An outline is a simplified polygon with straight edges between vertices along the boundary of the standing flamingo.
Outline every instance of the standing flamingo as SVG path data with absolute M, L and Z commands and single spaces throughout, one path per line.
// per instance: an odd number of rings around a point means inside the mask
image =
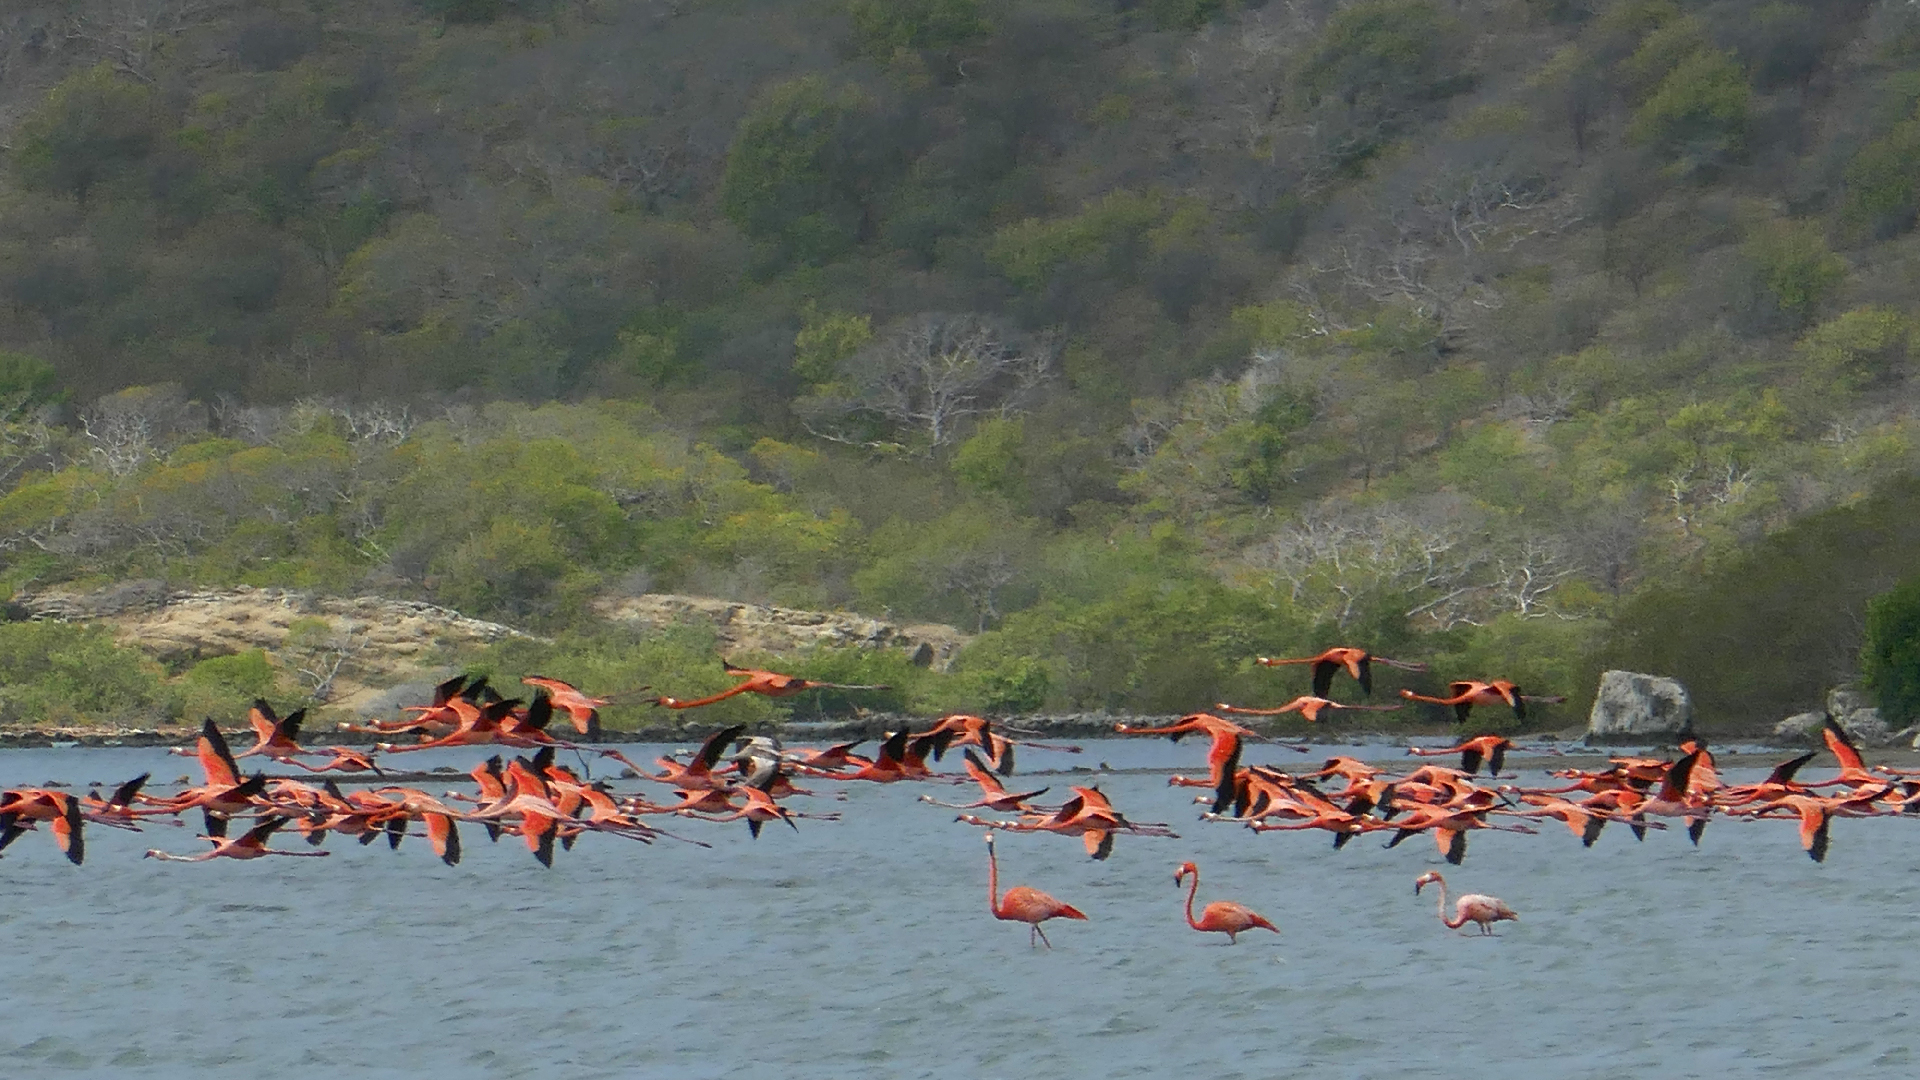
M 1087 921 L 1089 916 L 1039 890 L 1024 886 L 1016 886 L 1007 890 L 1003 898 L 999 896 L 993 832 L 988 832 L 985 837 L 989 855 L 989 909 L 997 919 L 1008 921 L 1022 921 L 1030 924 L 1030 946 L 1036 944 L 1035 938 L 1052 948 L 1039 924 L 1051 918 L 1063 918 Z
M 1200 876 L 1196 864 L 1190 861 L 1182 864 L 1173 876 L 1177 888 L 1185 876 L 1192 875 L 1185 907 L 1186 922 L 1196 931 L 1226 933 L 1230 944 L 1237 944 L 1237 934 L 1253 928 L 1263 928 L 1279 934 L 1278 928 L 1265 918 L 1242 905 L 1231 901 L 1215 901 L 1206 906 L 1199 921 L 1194 920 L 1193 907 Z
M 1457 899 L 1454 918 L 1450 919 L 1446 916 L 1447 887 L 1442 875 L 1436 871 L 1429 871 L 1415 880 L 1415 891 L 1417 896 L 1424 884 L 1437 883 L 1439 887 L 1437 913 L 1444 925 L 1451 929 L 1459 929 L 1469 921 L 1477 923 L 1483 935 L 1493 936 L 1491 925 L 1495 922 L 1504 920 L 1519 921 L 1518 915 L 1503 900 L 1482 894 L 1464 894 Z

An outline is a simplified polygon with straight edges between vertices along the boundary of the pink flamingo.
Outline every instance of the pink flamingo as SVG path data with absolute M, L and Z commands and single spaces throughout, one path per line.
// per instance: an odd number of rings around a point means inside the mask
M 1491 926 L 1494 922 L 1506 920 L 1519 921 L 1518 915 L 1501 899 L 1481 894 L 1464 894 L 1457 899 L 1454 918 L 1450 919 L 1446 916 L 1447 887 L 1442 875 L 1436 871 L 1428 871 L 1416 879 L 1416 896 L 1425 884 L 1437 883 L 1439 887 L 1437 913 L 1444 925 L 1451 929 L 1459 929 L 1470 921 L 1477 923 L 1483 935 L 1494 936 Z
M 990 861 L 989 894 L 990 910 L 997 919 L 1008 921 L 1022 921 L 1030 924 L 1030 945 L 1036 944 L 1035 938 L 1052 948 L 1039 924 L 1054 917 L 1086 921 L 1089 917 L 1073 907 L 1058 900 L 1041 891 L 1025 886 L 1016 886 L 1007 890 L 1003 898 L 999 895 L 997 880 L 997 861 L 994 848 L 994 833 L 988 832 L 985 837 Z
M 1206 906 L 1199 921 L 1194 919 L 1193 906 L 1200 875 L 1195 863 L 1187 862 L 1178 867 L 1174 879 L 1177 888 L 1188 874 L 1192 876 L 1185 908 L 1186 922 L 1196 931 L 1226 933 L 1230 944 L 1237 944 L 1237 934 L 1254 928 L 1263 928 L 1279 934 L 1278 928 L 1269 921 L 1241 904 L 1229 901 L 1215 901 Z

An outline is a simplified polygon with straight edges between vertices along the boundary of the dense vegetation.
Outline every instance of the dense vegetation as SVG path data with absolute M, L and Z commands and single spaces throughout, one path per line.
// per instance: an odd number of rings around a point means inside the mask
M 1272 693 L 1247 658 L 1351 639 L 1433 660 L 1439 676 L 1505 675 L 1580 699 L 1609 659 L 1671 673 L 1701 688 L 1708 724 L 1758 724 L 1806 705 L 1858 667 L 1866 597 L 1920 571 L 1914 544 L 1879 544 L 1872 576 L 1846 573 L 1863 522 L 1913 507 L 1920 257 L 1920 9 L 1899 0 L 464 0 L 23 0 L 0 15 L 0 576 L 13 589 L 138 577 L 412 595 L 555 634 L 616 667 L 641 647 L 592 620 L 591 597 L 654 588 L 890 612 L 987 631 L 951 678 L 917 680 L 907 706 L 1185 708 L 1226 695 Z M 1821 646 L 1791 617 L 1820 610 Z M 1848 587 L 1809 594 L 1803 576 Z

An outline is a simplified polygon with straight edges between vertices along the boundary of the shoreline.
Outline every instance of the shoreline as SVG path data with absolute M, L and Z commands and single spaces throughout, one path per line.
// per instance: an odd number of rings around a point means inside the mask
M 150 728 L 68 727 L 0 729 L 0 749 L 189 747 L 199 737 L 198 725 Z M 1415 740 L 1466 738 L 1471 733 L 1442 723 L 1408 724 L 1390 730 L 1347 728 L 1301 722 L 1261 723 L 1257 719 L 1248 726 L 1278 741 L 1308 742 L 1324 746 L 1399 746 Z M 931 718 L 890 714 L 839 721 L 810 721 L 749 725 L 746 734 L 774 735 L 789 743 L 830 743 L 879 738 L 904 726 L 910 729 L 931 723 Z M 1022 717 L 1018 724 L 1039 739 L 1127 738 L 1114 731 L 1115 723 L 1160 727 L 1178 716 L 1101 714 Z M 1586 742 L 1583 728 L 1510 734 L 1516 743 L 1551 741 L 1567 747 L 1567 753 L 1550 755 L 1510 752 L 1510 760 L 1581 758 L 1603 760 L 1612 754 L 1672 748 L 1672 742 L 1657 739 Z M 1725 764 L 1761 763 L 1780 753 L 1823 748 L 1817 740 L 1783 741 L 1766 734 L 1746 736 L 1708 732 L 1700 737 L 1725 748 L 1715 754 Z M 717 728 L 712 724 L 685 723 L 652 725 L 630 730 L 604 729 L 599 740 L 573 739 L 571 731 L 556 732 L 560 737 L 587 745 L 665 744 L 699 742 Z M 360 747 L 399 740 L 402 736 L 336 730 L 308 732 L 309 746 L 338 745 Z M 1873 757 L 1920 762 L 1920 750 L 1898 743 L 1866 748 Z M 228 738 L 244 742 L 255 737 L 250 727 L 222 727 Z

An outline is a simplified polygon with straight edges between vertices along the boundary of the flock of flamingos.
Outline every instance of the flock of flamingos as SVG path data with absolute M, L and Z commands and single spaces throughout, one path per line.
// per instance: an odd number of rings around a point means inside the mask
M 143 822 L 200 811 L 211 848 L 189 856 L 149 849 L 146 857 L 183 863 L 271 856 L 324 857 L 329 834 L 398 848 L 405 837 L 422 835 L 449 866 L 461 860 L 461 824 L 481 826 L 491 839 L 518 835 L 543 865 L 588 832 L 645 843 L 669 840 L 709 846 L 660 827 L 668 821 L 745 822 L 755 838 L 768 823 L 840 816 L 791 810 L 786 801 L 815 794 L 795 782 L 965 782 L 930 765 L 955 748 L 981 797 L 964 803 L 919 799 L 961 811 L 956 819 L 986 829 L 990 910 L 997 919 L 1029 923 L 1031 943 L 1047 942 L 1041 924 L 1050 919 L 1086 920 L 1080 910 L 1028 886 L 1000 890 L 994 832 L 1043 832 L 1080 838 L 1091 858 L 1105 859 L 1120 835 L 1174 837 L 1167 824 L 1129 821 L 1096 786 L 1076 786 L 1058 806 L 1035 803 L 1048 790 L 1008 791 L 1017 746 L 1079 751 L 1013 737 L 1033 734 L 962 713 L 943 717 L 924 732 L 891 732 L 871 758 L 853 752 L 864 740 L 818 749 L 788 748 L 736 725 L 715 731 L 687 761 L 664 755 L 650 772 L 613 748 L 556 737 L 546 729 L 559 712 L 585 740 L 599 738 L 598 707 L 609 704 L 556 679 L 528 676 L 531 699 L 504 698 L 483 679 L 452 678 L 401 720 L 352 729 L 418 741 L 376 743 L 373 754 L 340 745 L 312 751 L 298 744 L 303 711 L 282 718 L 263 700 L 249 714 L 257 743 L 236 755 L 209 718 L 194 749 L 171 752 L 198 758 L 204 781 L 166 796 L 145 792 L 146 773 L 108 793 L 79 796 L 51 787 L 0 792 L 0 850 L 43 821 L 71 863 L 84 862 L 86 824 L 138 831 Z M 1243 742 L 1266 740 L 1227 716 L 1300 713 L 1311 722 L 1328 710 L 1401 708 L 1337 703 L 1326 696 L 1342 671 L 1370 695 L 1373 664 L 1423 671 L 1425 667 L 1339 647 L 1305 659 L 1258 659 L 1265 666 L 1310 665 L 1312 692 L 1273 709 L 1220 705 L 1161 727 L 1115 726 L 1119 734 L 1209 739 L 1207 776 L 1169 778 L 1169 785 L 1199 788 L 1204 821 L 1239 823 L 1257 832 L 1322 830 L 1338 849 L 1362 833 L 1388 832 L 1387 848 L 1426 832 L 1449 864 L 1462 864 L 1471 831 L 1485 829 L 1534 833 L 1525 822 L 1558 819 L 1589 847 L 1608 823 L 1623 823 L 1636 837 L 1681 821 L 1696 845 L 1712 816 L 1798 819 L 1802 846 L 1815 861 L 1824 860 L 1832 818 L 1920 812 L 1920 773 L 1866 765 L 1848 735 L 1829 717 L 1823 734 L 1840 772 L 1816 783 L 1794 779 L 1814 752 L 1781 763 L 1759 784 L 1723 785 L 1707 748 L 1689 739 L 1676 760 L 1615 757 L 1604 770 L 1555 770 L 1561 786 L 1523 787 L 1499 782 L 1511 741 L 1495 734 L 1469 738 L 1452 747 L 1409 749 L 1424 758 L 1459 755 L 1459 768 L 1428 762 L 1400 776 L 1346 756 L 1300 772 L 1240 763 Z M 471 746 L 526 751 L 506 761 L 497 753 L 470 770 L 475 790 L 434 795 L 414 787 L 380 783 L 394 757 L 419 750 Z M 1187 884 L 1186 921 L 1196 930 L 1227 935 L 1276 926 L 1241 904 L 1217 900 L 1193 915 L 1200 870 L 1186 861 L 1173 878 Z M 1507 707 L 1522 717 L 1531 698 L 1507 680 L 1454 682 L 1445 698 L 1400 691 L 1402 698 L 1452 707 L 1465 724 L 1475 706 Z M 703 699 L 652 698 L 661 708 L 692 709 L 746 692 L 783 697 L 818 688 L 863 689 L 728 665 L 739 685 Z M 1440 920 L 1454 930 L 1473 923 L 1483 935 L 1517 914 L 1497 897 L 1460 895 L 1448 915 L 1446 882 L 1429 871 L 1414 886 L 1438 885 Z M 614 759 L 672 796 L 622 795 L 556 761 L 561 750 Z M 239 759 L 258 756 L 313 774 L 373 774 L 373 783 L 347 791 L 331 776 L 316 782 L 243 774 Z M 299 833 L 308 850 L 273 849 L 269 842 L 283 828 Z M 246 831 L 229 836 L 230 820 L 250 816 Z

